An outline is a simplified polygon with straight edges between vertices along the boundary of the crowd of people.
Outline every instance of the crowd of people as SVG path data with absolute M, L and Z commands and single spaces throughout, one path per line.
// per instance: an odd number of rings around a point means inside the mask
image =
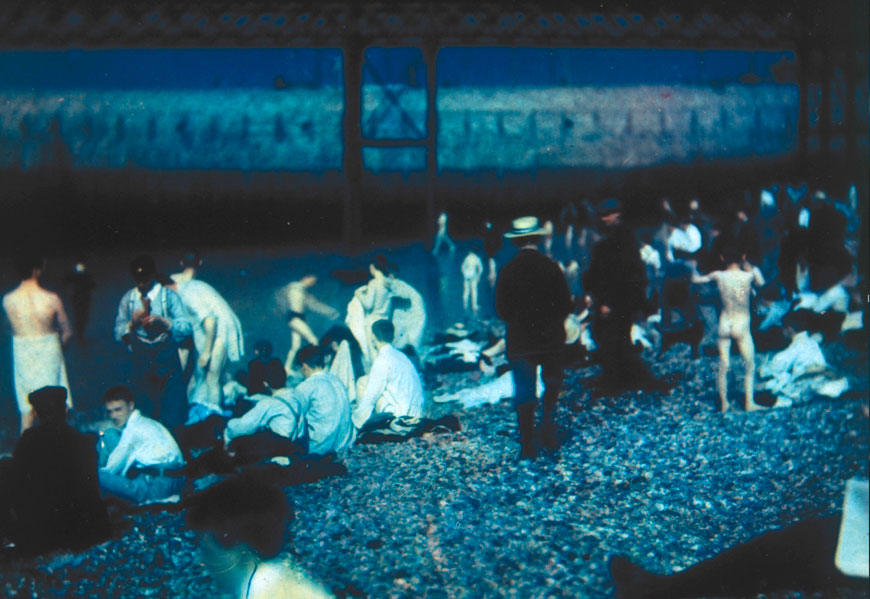
M 118 301 L 113 337 L 128 354 L 128 377 L 107 389 L 103 397 L 108 423 L 93 440 L 64 422 L 73 404 L 61 346 L 74 334 L 60 298 L 39 284 L 45 261 L 38 253 L 21 252 L 14 261 L 21 283 L 2 298 L 12 332 L 15 385 L 22 434 L 11 460 L 1 463 L 0 536 L 33 552 L 71 546 L 106 535 L 105 496 L 137 504 L 178 501 L 191 488 L 188 479 L 217 463 L 233 469 L 264 461 L 287 467 L 305 460 L 335 459 L 367 433 L 393 421 L 416 424 L 426 415 L 427 392 L 421 363 L 427 323 L 424 299 L 383 254 L 368 263 L 369 279 L 355 290 L 344 314 L 312 294 L 317 278 L 310 273 L 281 289 L 291 346 L 285 361 L 272 356 L 272 343 L 258 340 L 246 371 L 230 375 L 228 367 L 243 360 L 245 344 L 241 321 L 216 289 L 196 276 L 202 260 L 193 250 L 180 257 L 181 272 L 165 277 L 150 256 L 140 255 L 129 264 L 133 285 Z M 787 185 L 764 190 L 711 216 L 696 199 L 662 200 L 657 218 L 641 222 L 627 217 L 621 200 L 569 203 L 555 222 L 528 215 L 514 219 L 504 233 L 487 221 L 456 273 L 463 281 L 461 303 L 470 324 L 480 317 L 479 287 L 484 278 L 493 289 L 495 314 L 505 323 L 505 334 L 475 356 L 473 367 L 490 368 L 495 355 L 505 353 L 508 387 L 516 412 L 521 461 L 558 450 L 563 438 L 556 419 L 565 368 L 579 363 L 600 366 L 600 376 L 588 382 L 596 394 L 614 395 L 630 389 L 666 394 L 676 382 L 656 377 L 643 357 L 650 337 L 658 338 L 659 355 L 680 342 L 689 344 L 695 357 L 709 331 L 719 356 L 718 409 L 730 409 L 728 385 L 732 341 L 745 362 L 743 409 L 754 411 L 788 404 L 781 396 L 766 404 L 756 400 L 756 352 L 784 352 L 808 334 L 829 341 L 864 327 L 857 269 L 860 224 L 854 186 L 841 200 Z M 431 252 L 457 251 L 442 212 Z M 58 519 L 43 521 L 25 506 L 38 494 L 37 508 L 55 509 Z M 311 311 L 333 322 L 320 337 L 306 318 Z M 719 306 L 718 324 L 710 328 L 700 316 L 704 305 Z M 502 238 L 514 246 L 510 260 L 498 267 Z M 615 575 L 641 577 L 629 564 L 617 563 Z M 61 447 L 67 462 L 39 465 Z M 41 476 L 64 468 L 64 477 Z M 428 323 L 432 332 L 449 323 Z M 76 306 L 78 322 L 88 314 Z

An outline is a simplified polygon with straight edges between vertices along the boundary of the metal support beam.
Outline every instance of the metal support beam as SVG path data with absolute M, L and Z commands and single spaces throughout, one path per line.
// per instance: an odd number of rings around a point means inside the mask
M 810 52 L 808 44 L 801 44 L 798 48 L 797 54 L 798 70 L 799 102 L 798 125 L 798 151 L 799 163 L 803 169 L 808 163 L 809 110 L 809 72 Z
M 362 82 L 363 44 L 360 35 L 349 35 L 343 48 L 345 106 L 343 123 L 344 145 L 343 165 L 344 183 L 343 224 L 343 240 L 347 250 L 352 253 L 359 247 L 361 234 L 362 175 L 363 169 L 362 146 Z
M 437 142 L 438 132 L 437 87 L 437 56 L 439 47 L 436 40 L 426 40 L 422 46 L 423 58 L 426 66 L 427 80 L 426 137 L 426 201 L 427 239 L 432 239 L 435 232 L 435 195 L 438 178 Z
M 831 164 L 831 131 L 832 119 L 831 100 L 833 72 L 832 62 L 830 50 L 827 47 L 822 50 L 822 56 L 819 79 L 820 79 L 821 100 L 819 110 L 819 140 L 821 164 L 827 167 Z

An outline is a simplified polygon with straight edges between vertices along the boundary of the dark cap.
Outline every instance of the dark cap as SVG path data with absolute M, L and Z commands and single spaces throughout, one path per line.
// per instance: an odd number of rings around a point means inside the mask
M 67 389 L 60 386 L 46 386 L 34 391 L 29 394 L 28 399 L 40 418 L 45 418 L 50 415 L 63 413 L 65 410 L 64 406 L 67 398 Z
M 622 212 L 621 202 L 618 199 L 610 198 L 603 201 L 597 208 L 597 214 L 599 217 L 603 217 Z
M 133 278 L 136 282 L 145 282 L 152 278 L 156 275 L 156 266 L 152 257 L 145 255 L 140 255 L 133 259 L 130 264 L 130 271 Z

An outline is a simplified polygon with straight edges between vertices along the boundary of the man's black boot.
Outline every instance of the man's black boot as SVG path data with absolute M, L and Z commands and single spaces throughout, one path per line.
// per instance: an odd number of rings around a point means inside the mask
M 519 436 L 521 447 L 519 458 L 520 460 L 533 459 L 537 458 L 537 452 L 534 442 L 534 421 L 537 402 L 528 402 L 516 406 L 517 417 Z

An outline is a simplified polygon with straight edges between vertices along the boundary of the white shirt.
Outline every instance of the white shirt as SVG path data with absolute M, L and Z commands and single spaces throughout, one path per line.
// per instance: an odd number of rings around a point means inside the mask
M 668 238 L 667 245 L 667 257 L 668 261 L 674 261 L 672 251 L 675 249 L 691 254 L 697 252 L 702 246 L 702 239 L 700 231 L 694 224 L 689 224 L 685 229 L 678 227 L 673 230 Z
M 390 345 L 385 345 L 380 349 L 371 369 L 363 397 L 359 401 L 352 418 L 354 426 L 360 429 L 373 414 L 391 414 L 395 416 L 404 416 L 421 417 L 424 401 L 421 382 L 417 371 L 405 354 Z
M 297 386 L 295 392 L 303 407 L 306 419 L 310 453 L 324 454 L 333 451 L 337 452 L 350 446 L 355 439 L 355 430 L 352 423 L 350 404 L 347 392 L 341 381 L 334 375 L 327 372 L 316 372 Z
M 304 412 L 302 404 L 294 392 L 288 389 L 281 389 L 275 396 L 255 395 L 251 398 L 257 400 L 253 408 L 240 417 L 229 420 L 224 433 L 226 442 L 238 437 L 250 435 L 260 431 L 269 430 L 278 435 L 293 440 L 303 437 L 306 431 Z
M 647 265 L 652 267 L 658 272 L 661 268 L 661 260 L 659 252 L 649 244 L 643 244 L 640 249 L 640 256 L 642 261 Z
M 171 433 L 160 423 L 142 415 L 137 408 L 131 414 L 123 430 L 118 444 L 109 456 L 103 470 L 124 476 L 131 466 L 135 464 L 146 466 L 180 466 L 185 463 L 180 449 Z

